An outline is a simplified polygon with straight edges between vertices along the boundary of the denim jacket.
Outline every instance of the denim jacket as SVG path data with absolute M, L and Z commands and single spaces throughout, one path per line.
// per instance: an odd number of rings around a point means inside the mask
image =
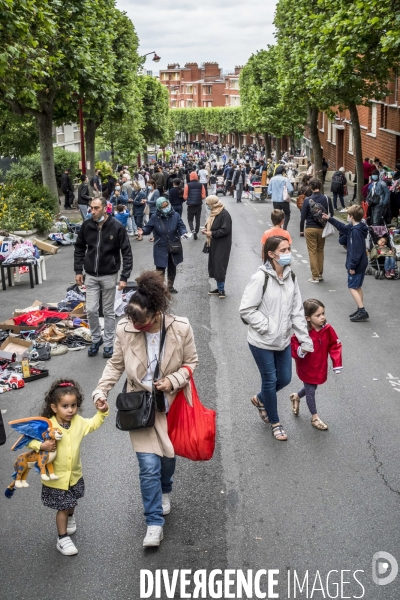
M 288 193 L 293 193 L 293 187 L 288 178 L 281 175 L 277 175 L 272 177 L 268 186 L 268 195 L 272 195 L 272 202 L 284 202 L 283 193 L 284 185 L 286 185 Z

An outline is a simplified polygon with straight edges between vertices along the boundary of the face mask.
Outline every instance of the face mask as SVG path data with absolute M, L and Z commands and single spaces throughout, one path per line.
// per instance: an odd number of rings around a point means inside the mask
M 120 186 L 116 186 L 115 189 L 117 191 L 121 190 L 120 189 Z
M 155 322 L 156 321 L 154 321 L 142 326 L 141 326 L 137 324 L 134 324 L 135 329 L 139 330 L 137 331 L 145 332 L 152 328 L 154 326 Z
M 372 180 L 376 181 L 377 179 L 378 181 L 378 175 L 372 175 Z
M 290 252 L 289 254 L 278 255 L 276 255 L 281 257 L 279 259 L 275 259 L 277 263 L 281 266 L 285 266 L 290 265 L 292 257 Z
M 170 214 L 171 210 L 171 206 L 167 206 L 169 207 L 163 208 L 162 207 L 161 212 L 165 215 L 166 215 Z
M 99 219 L 98 218 L 97 223 L 99 223 L 103 222 L 105 218 L 104 215 Z

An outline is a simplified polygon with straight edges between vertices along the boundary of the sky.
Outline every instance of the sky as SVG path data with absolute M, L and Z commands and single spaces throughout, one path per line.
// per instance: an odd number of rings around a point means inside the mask
M 154 50 L 161 58 L 160 63 L 154 63 L 150 55 L 145 64 L 145 70 L 152 70 L 154 75 L 161 69 L 165 69 L 169 63 L 179 63 L 181 67 L 187 62 L 218 62 L 221 68 L 228 70 L 237 65 L 244 65 L 252 54 L 274 42 L 272 23 L 276 4 L 276 0 L 254 0 L 247 2 L 240 0 L 175 0 L 171 2 L 163 2 L 159 0 L 117 0 L 117 8 L 126 12 L 134 24 L 140 41 L 139 51 L 142 55 Z

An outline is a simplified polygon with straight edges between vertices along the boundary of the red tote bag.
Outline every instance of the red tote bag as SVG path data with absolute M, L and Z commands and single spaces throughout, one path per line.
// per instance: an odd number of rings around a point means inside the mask
M 195 384 L 192 375 L 191 368 L 184 366 L 190 372 L 190 382 L 193 407 L 187 401 L 183 390 L 179 391 L 171 406 L 167 416 L 168 424 L 168 434 L 174 448 L 176 455 L 186 458 L 193 461 L 207 461 L 211 459 L 213 455 L 215 447 L 216 429 L 216 412 L 203 406 L 198 396 Z

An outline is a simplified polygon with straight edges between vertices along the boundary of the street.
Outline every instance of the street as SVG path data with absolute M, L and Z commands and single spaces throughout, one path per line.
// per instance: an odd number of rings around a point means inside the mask
M 305 399 L 301 402 L 299 419 L 292 415 L 289 394 L 301 388 L 293 366 L 293 382 L 279 394 L 280 417 L 289 437 L 287 443 L 277 442 L 249 400 L 260 388 L 260 376 L 246 342 L 247 327 L 240 320 L 238 310 L 243 290 L 260 263 L 260 236 L 270 225 L 271 202 L 238 204 L 230 197 L 221 198 L 233 218 L 233 242 L 224 301 L 206 294 L 210 288 L 202 239 L 184 241 L 184 263 L 178 267 L 173 313 L 190 318 L 200 360 L 195 379 L 202 403 L 217 410 L 217 450 L 209 463 L 194 463 L 178 458 L 170 515 L 165 518 L 164 539 L 159 549 L 142 549 L 145 527 L 139 487 L 138 468 L 128 435 L 115 429 L 114 401 L 123 384 L 123 377 L 110 395 L 111 411 L 103 427 L 85 439 L 82 445 L 82 463 L 87 492 L 76 509 L 77 533 L 73 536 L 80 553 L 73 557 L 62 556 L 56 549 L 55 513 L 40 504 L 40 477 L 32 471 L 29 477 L 30 489 L 17 490 L 11 501 L 0 495 L 1 532 L 0 543 L 0 600 L 96 600 L 139 600 L 140 570 L 172 569 L 243 569 L 277 569 L 279 598 L 365 598 L 369 600 L 399 600 L 400 577 L 388 586 L 377 586 L 370 575 L 374 553 L 385 550 L 400 559 L 399 546 L 400 528 L 399 512 L 400 488 L 398 431 L 400 426 L 400 368 L 398 356 L 400 317 L 396 310 L 400 281 L 379 281 L 367 276 L 364 283 L 365 305 L 371 318 L 365 323 L 350 323 L 348 316 L 355 308 L 347 287 L 344 249 L 337 243 L 337 234 L 326 239 L 324 282 L 316 286 L 307 281 L 310 275 L 305 238 L 299 238 L 299 212 L 294 203 L 288 230 L 293 237 L 292 267 L 298 279 L 303 300 L 314 297 L 325 303 L 327 316 L 343 343 L 344 371 L 336 376 L 330 366 L 328 382 L 317 390 L 318 413 L 329 426 L 329 432 L 312 429 Z M 91 395 L 106 363 L 101 354 L 90 359 L 85 350 L 51 358 L 49 378 L 30 383 L 23 389 L 0 395 L 0 404 L 5 422 L 39 414 L 45 392 L 54 378 L 72 376 L 80 382 L 86 395 L 81 414 L 87 418 L 95 413 Z M 48 280 L 31 290 L 25 276 L 17 286 L 1 292 L 0 319 L 9 318 L 15 308 L 27 307 L 35 300 L 60 301 L 73 279 L 73 247 L 62 247 L 58 254 L 46 260 Z M 9 451 L 18 435 L 7 426 L 8 442 L 1 447 L 0 480 L 3 492 L 11 480 L 15 455 Z M 153 269 L 152 246 L 146 239 L 142 243 L 132 242 L 134 265 L 131 281 L 144 269 Z M 308 570 L 308 591 L 288 594 L 288 571 L 302 582 Z M 173 597 L 182 598 L 178 587 Z

